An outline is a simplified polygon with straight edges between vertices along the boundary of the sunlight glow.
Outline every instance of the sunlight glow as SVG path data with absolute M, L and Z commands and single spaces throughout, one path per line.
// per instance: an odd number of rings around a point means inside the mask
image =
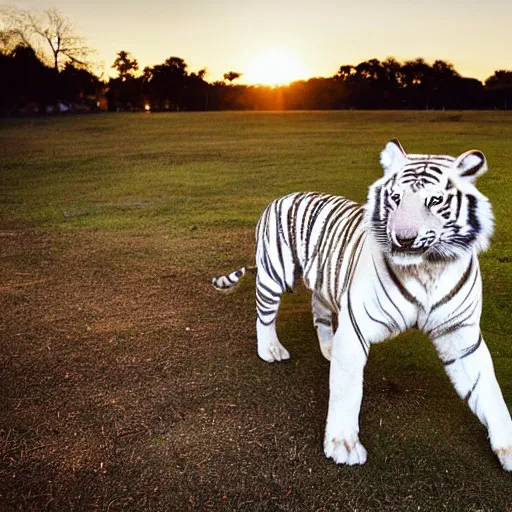
M 310 72 L 303 62 L 292 52 L 285 48 L 269 48 L 256 56 L 250 64 L 247 72 L 244 76 L 246 83 L 253 84 L 269 85 L 270 86 L 288 84 L 296 80 L 305 79 L 310 78 Z

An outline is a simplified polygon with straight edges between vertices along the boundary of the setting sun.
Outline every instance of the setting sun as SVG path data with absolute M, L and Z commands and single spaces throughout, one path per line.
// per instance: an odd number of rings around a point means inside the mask
M 249 84 L 259 84 L 272 86 L 277 85 L 284 85 L 296 80 L 305 79 L 309 77 L 310 73 L 304 63 L 292 52 L 284 48 L 271 48 L 257 55 L 250 64 L 247 72 L 244 78 Z

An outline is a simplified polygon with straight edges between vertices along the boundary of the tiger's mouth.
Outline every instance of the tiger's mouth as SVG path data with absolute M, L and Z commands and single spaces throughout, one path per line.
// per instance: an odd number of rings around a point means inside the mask
M 394 263 L 400 266 L 422 265 L 428 257 L 427 253 L 429 248 L 425 247 L 406 247 L 398 246 L 390 242 L 389 257 Z
M 391 252 L 392 254 L 403 255 L 416 255 L 425 253 L 428 249 L 429 248 L 421 247 L 415 248 L 409 247 L 405 247 L 397 246 L 393 244 L 391 244 Z

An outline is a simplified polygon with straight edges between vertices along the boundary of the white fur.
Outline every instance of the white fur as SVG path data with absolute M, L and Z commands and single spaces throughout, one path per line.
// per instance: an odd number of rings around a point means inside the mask
M 384 150 L 380 153 L 380 162 L 385 172 L 386 176 L 394 173 L 401 169 L 406 164 L 408 160 L 400 144 L 395 142 L 390 142 L 386 145 Z

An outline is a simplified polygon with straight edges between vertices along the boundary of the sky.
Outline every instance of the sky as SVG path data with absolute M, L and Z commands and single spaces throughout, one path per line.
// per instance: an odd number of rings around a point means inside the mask
M 221 80 L 224 73 L 235 71 L 243 74 L 240 83 L 255 81 L 254 66 L 262 66 L 262 55 L 271 55 L 277 47 L 300 63 L 300 73 L 310 76 L 334 76 L 341 65 L 358 63 L 373 58 L 384 59 L 390 55 L 401 61 L 423 57 L 428 63 L 440 59 L 450 62 L 461 75 L 485 80 L 498 69 L 512 69 L 512 0 L 386 0 L 315 0 L 250 0 L 141 0 L 54 0 L 50 3 L 39 0 L 3 0 L 13 6 L 28 9 L 39 9 L 54 6 L 73 21 L 79 34 L 85 36 L 106 73 L 114 74 L 110 68 L 120 50 L 127 50 L 138 60 L 140 68 L 161 63 L 171 56 L 183 57 L 191 73 L 207 67 L 206 81 Z

